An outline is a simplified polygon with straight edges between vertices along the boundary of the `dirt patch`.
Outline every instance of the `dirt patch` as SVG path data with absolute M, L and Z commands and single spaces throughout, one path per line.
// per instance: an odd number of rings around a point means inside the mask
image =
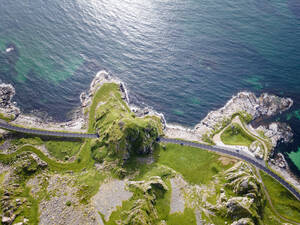
M 224 156 L 221 156 L 217 159 L 223 164 L 221 165 L 226 165 L 233 164 L 239 161 L 236 159 Z

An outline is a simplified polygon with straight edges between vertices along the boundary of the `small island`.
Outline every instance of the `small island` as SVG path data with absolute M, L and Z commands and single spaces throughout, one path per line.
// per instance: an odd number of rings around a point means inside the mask
M 253 126 L 253 122 L 269 118 L 290 108 L 293 103 L 292 99 L 263 94 L 259 97 L 249 92 L 241 92 L 234 96 L 221 109 L 211 112 L 192 129 L 167 123 L 163 115 L 148 108 L 141 109 L 130 104 L 128 94 L 124 83 L 104 71 L 100 71 L 93 80 L 88 91 L 80 96 L 81 106 L 77 111 L 73 120 L 63 123 L 44 121 L 40 118 L 30 115 L 24 115 L 12 100 L 15 93 L 13 86 L 8 84 L 0 84 L 0 115 L 1 123 L 34 131 L 39 130 L 54 132 L 61 132 L 57 136 L 6 130 L 1 130 L 0 161 L 0 215 L 2 224 L 67 224 L 136 225 L 143 224 L 156 225 L 230 224 L 235 225 L 250 224 L 300 224 L 300 202 L 297 198 L 300 188 L 299 180 L 291 173 L 283 155 L 277 154 L 276 158 L 272 157 L 274 149 L 279 141 L 290 142 L 293 136 L 291 128 L 286 124 L 275 122 L 267 125 Z M 90 138 L 68 137 L 63 133 L 96 134 Z

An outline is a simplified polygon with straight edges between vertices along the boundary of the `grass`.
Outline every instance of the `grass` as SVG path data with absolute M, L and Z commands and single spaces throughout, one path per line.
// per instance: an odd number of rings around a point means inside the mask
M 13 120 L 14 118 L 14 116 L 10 116 L 10 117 L 7 116 L 2 113 L 0 113 L 0 119 L 5 120 L 3 121 L 9 122 Z
M 182 146 L 174 144 L 166 144 L 166 150 L 160 150 L 159 155 L 158 163 L 169 167 L 173 169 L 182 174 L 185 180 L 192 184 L 208 184 L 211 180 L 213 176 L 226 169 L 232 166 L 232 164 L 224 165 L 219 161 L 220 155 L 204 150 L 187 146 Z
M 64 141 L 50 140 L 52 141 L 47 141 L 46 140 L 45 145 L 50 155 L 60 160 L 66 160 L 75 155 L 79 152 L 80 148 L 81 147 L 83 142 L 81 141 Z
M 2 172 L 4 173 L 0 173 L 0 186 L 4 180 L 6 173 L 7 172 Z
M 57 172 L 77 171 L 81 171 L 84 168 L 89 168 L 93 167 L 94 161 L 91 157 L 90 150 L 90 146 L 89 144 L 90 140 L 87 140 L 84 144 L 80 153 L 76 161 L 71 163 L 60 163 L 55 160 L 50 159 L 39 150 L 31 146 L 25 146 L 20 148 L 15 152 L 11 154 L 0 154 L 0 162 L 7 164 L 12 162 L 17 159 L 16 158 L 17 155 L 23 152 L 31 152 L 35 153 L 38 157 L 47 162 L 49 170 Z
M 77 175 L 76 184 L 79 188 L 77 195 L 79 198 L 81 203 L 86 204 L 87 204 L 90 198 L 96 194 L 99 189 L 100 185 L 104 180 L 107 176 L 107 174 L 98 172 L 97 170 L 93 169 L 88 169 L 85 174 L 80 173 Z
M 168 220 L 166 221 L 168 225 L 196 225 L 196 218 L 193 210 L 188 208 L 186 208 L 183 213 L 176 213 L 169 215 Z
M 101 88 L 96 92 L 93 98 L 92 104 L 91 104 L 89 112 L 89 118 L 88 131 L 91 132 L 91 133 L 96 131 L 95 127 L 96 109 L 99 103 L 102 102 L 106 102 L 113 96 L 115 100 L 116 100 L 128 111 L 126 112 L 130 112 L 130 110 L 125 102 L 122 100 L 121 95 L 119 88 L 119 85 L 115 83 L 105 83 L 107 84 L 103 84 Z
M 268 192 L 274 207 L 280 215 L 288 219 L 290 219 L 294 221 L 300 222 L 300 201 L 299 201 L 286 189 L 279 183 L 268 175 L 263 172 L 261 172 L 261 176 L 265 186 Z
M 232 125 L 225 129 L 225 130 L 221 135 L 221 139 L 224 144 L 231 145 L 250 146 L 253 141 L 255 141 L 255 138 L 246 133 L 240 125 L 236 123 L 233 123 Z

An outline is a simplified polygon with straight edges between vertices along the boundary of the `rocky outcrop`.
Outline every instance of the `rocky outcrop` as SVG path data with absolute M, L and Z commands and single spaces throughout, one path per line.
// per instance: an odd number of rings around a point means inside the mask
M 266 126 L 260 126 L 256 129 L 262 131 L 266 137 L 270 140 L 273 147 L 276 147 L 279 142 L 281 141 L 287 143 L 291 141 L 293 137 L 293 133 L 291 127 L 286 124 L 287 123 L 274 122 Z
M 237 220 L 239 221 L 235 221 L 230 225 L 254 225 L 254 224 L 251 219 L 247 218 L 243 218 L 241 219 Z
M 81 106 L 84 108 L 88 107 L 92 103 L 92 99 L 97 90 L 105 83 L 109 83 L 112 82 L 116 83 L 121 84 L 121 82 L 115 78 L 113 78 L 110 74 L 103 70 L 101 71 L 99 71 L 91 82 L 89 90 L 86 92 L 82 92 L 80 96 Z
M 224 176 L 226 180 L 225 186 L 232 190 L 237 196 L 230 196 L 230 194 L 226 194 L 224 189 L 221 190 L 220 196 L 217 204 L 215 208 L 218 214 L 222 215 L 222 216 L 231 218 L 237 221 L 232 224 L 244 224 L 243 221 L 246 222 L 245 224 L 254 224 L 254 221 L 261 219 L 259 213 L 263 205 L 264 197 L 261 186 L 250 166 L 244 162 L 238 162 L 231 168 L 224 172 Z
M 279 154 L 276 154 L 275 158 L 271 158 L 270 161 L 272 163 L 280 168 L 285 169 L 289 168 L 288 167 L 288 164 L 285 159 L 284 155 L 281 153 L 277 153 Z
M 168 190 L 167 186 L 161 178 L 156 176 L 150 178 L 146 181 L 133 181 L 129 182 L 129 188 L 138 190 L 143 193 L 143 198 L 136 200 L 130 210 L 124 212 L 126 219 L 119 223 L 125 225 L 137 224 L 150 225 L 154 224 L 158 219 L 158 215 L 157 211 L 155 207 L 156 200 L 158 195 L 160 195 Z M 164 224 L 164 221 L 160 221 L 160 223 Z
M 195 130 L 202 135 L 206 133 L 209 133 L 221 127 L 223 121 L 227 119 L 232 117 L 235 113 L 241 112 L 245 112 L 250 115 L 251 115 L 253 119 L 264 116 L 268 116 L 269 117 L 287 110 L 291 107 L 293 103 L 292 99 L 288 98 L 283 98 L 272 95 L 265 93 L 260 96 L 261 97 L 256 97 L 254 93 L 248 92 L 240 92 L 235 96 L 234 96 L 228 101 L 224 107 L 215 111 L 211 111 L 200 123 L 195 126 Z
M 6 84 L 2 83 L 1 85 L 0 83 L 0 113 L 2 113 L 5 117 L 13 119 L 17 117 L 20 113 L 20 109 L 17 107 L 15 102 L 12 102 L 12 99 L 15 94 L 15 90 L 13 86 L 10 84 Z

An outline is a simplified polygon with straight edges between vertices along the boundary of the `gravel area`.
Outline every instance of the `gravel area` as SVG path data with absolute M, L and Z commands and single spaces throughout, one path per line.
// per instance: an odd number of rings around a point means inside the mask
M 102 185 L 99 190 L 97 194 L 92 198 L 92 203 L 97 210 L 104 215 L 106 221 L 108 221 L 111 214 L 111 213 L 117 209 L 117 206 L 121 206 L 123 201 L 125 201 L 131 198 L 133 194 L 129 191 L 126 188 L 126 181 L 118 180 L 113 179 L 115 180 L 110 180 Z
M 69 176 L 53 175 L 49 180 L 49 184 L 47 190 L 51 196 L 49 200 L 45 200 L 41 202 L 39 206 L 40 212 L 40 225 L 63 225 L 67 224 L 78 225 L 89 225 L 104 224 L 101 218 L 99 215 L 91 205 L 85 205 L 79 204 L 79 201 L 76 195 L 77 191 L 77 188 L 73 186 L 74 182 L 73 178 Z
M 171 192 L 170 212 L 170 214 L 178 212 L 183 213 L 185 208 L 185 202 L 183 194 L 183 191 L 187 185 L 187 184 L 183 179 L 183 178 L 179 176 L 175 176 L 177 177 L 170 179 L 172 191 Z
M 167 124 L 166 128 L 164 131 L 164 135 L 165 133 L 166 137 L 174 138 L 183 139 L 190 141 L 194 141 L 201 142 L 201 135 L 200 135 L 193 129 L 186 128 L 178 125 Z

